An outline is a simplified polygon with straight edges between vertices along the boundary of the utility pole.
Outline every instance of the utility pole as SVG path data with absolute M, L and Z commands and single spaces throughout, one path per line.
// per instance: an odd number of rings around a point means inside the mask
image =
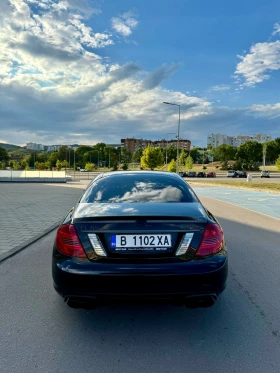
M 176 169 L 176 173 L 178 173 L 179 167 L 178 168 L 179 156 L 179 147 L 180 131 L 180 105 L 178 104 L 166 102 L 162 102 L 165 104 L 176 106 L 177 106 L 179 110 L 178 127 L 178 132 L 176 138 L 177 136 L 177 152 Z

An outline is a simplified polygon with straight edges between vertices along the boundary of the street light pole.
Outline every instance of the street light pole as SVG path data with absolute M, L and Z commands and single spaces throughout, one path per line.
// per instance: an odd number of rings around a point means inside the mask
M 176 134 L 174 133 L 168 133 L 167 135 L 167 139 L 166 154 L 166 171 L 168 171 L 168 167 L 167 160 L 168 160 L 167 153 L 168 139 L 168 135 L 172 134 Z
M 179 147 L 180 131 L 180 105 L 178 104 L 166 102 L 162 102 L 165 104 L 176 106 L 178 107 L 179 111 L 178 127 L 177 140 L 177 152 L 176 169 L 176 173 L 178 173 L 178 169 L 179 155 Z
M 75 176 L 76 166 L 75 157 L 76 147 L 73 148 L 74 152 L 74 178 L 75 180 Z

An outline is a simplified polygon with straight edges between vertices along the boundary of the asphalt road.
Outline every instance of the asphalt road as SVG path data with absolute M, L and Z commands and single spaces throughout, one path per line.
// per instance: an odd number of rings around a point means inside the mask
M 222 372 L 271 373 L 280 371 L 280 280 L 279 221 L 241 208 L 202 197 L 203 202 L 217 216 L 224 227 L 229 250 L 230 270 L 228 286 L 218 301 L 212 308 L 190 310 L 183 307 L 144 305 L 110 306 L 91 311 L 69 309 L 53 290 L 51 279 L 51 248 L 54 237 L 53 233 L 47 236 L 15 256 L 0 264 L 0 293 L 1 297 L 0 328 L 0 373 L 42 373 L 103 372 L 125 373 L 138 372 L 174 373 L 189 372 L 218 373 Z

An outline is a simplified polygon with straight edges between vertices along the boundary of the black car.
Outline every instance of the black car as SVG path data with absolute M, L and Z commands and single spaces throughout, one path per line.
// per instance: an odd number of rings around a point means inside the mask
M 197 177 L 206 177 L 206 173 L 204 172 L 198 172 L 197 175 Z
M 235 171 L 232 177 L 235 178 L 247 178 L 247 172 L 243 171 Z
M 188 173 L 186 172 L 179 172 L 178 174 L 182 177 L 187 177 L 188 175 Z
M 91 308 L 108 301 L 123 299 L 146 299 L 161 300 L 184 304 L 189 307 L 207 307 L 213 305 L 220 293 L 225 289 L 228 270 L 227 253 L 223 231 L 217 220 L 201 203 L 191 188 L 179 175 L 161 172 L 124 172 L 101 173 L 88 187 L 75 207 L 74 206 L 58 229 L 53 249 L 52 272 L 55 289 L 72 308 Z
M 194 172 L 190 171 L 189 173 L 188 171 L 188 177 L 196 177 L 197 176 L 196 172 Z

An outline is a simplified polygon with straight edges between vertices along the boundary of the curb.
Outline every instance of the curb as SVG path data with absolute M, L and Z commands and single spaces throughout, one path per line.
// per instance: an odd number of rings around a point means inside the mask
M 29 246 L 42 238 L 54 230 L 60 225 L 61 221 L 60 219 L 59 221 L 48 228 L 41 233 L 24 242 L 24 243 L 17 246 L 6 253 L 2 254 L 0 254 L 0 263 L 4 262 L 7 259 L 15 255 Z

